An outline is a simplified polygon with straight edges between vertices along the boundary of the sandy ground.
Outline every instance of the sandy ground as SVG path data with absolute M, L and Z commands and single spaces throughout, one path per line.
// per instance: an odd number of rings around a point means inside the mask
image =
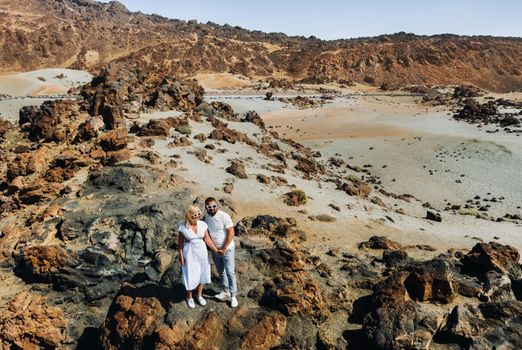
M 20 73 L 13 73 L 0 75 L 0 94 L 4 94 L 16 97 L 20 97 L 44 95 L 65 94 L 72 87 L 82 85 L 90 81 L 93 77 L 88 73 L 83 71 L 58 68 L 52 68 Z
M 318 254 L 325 253 L 330 247 L 337 246 L 347 250 L 355 250 L 358 243 L 374 235 L 385 235 L 406 245 L 427 244 L 436 247 L 439 253 L 451 248 L 469 249 L 480 240 L 487 241 L 495 240 L 522 249 L 522 226 L 508 222 L 499 223 L 466 216 L 443 213 L 443 223 L 435 223 L 424 219 L 426 211 L 418 201 L 406 202 L 381 195 L 376 192 L 372 193 L 385 201 L 388 207 L 384 208 L 377 206 L 362 198 L 349 196 L 335 189 L 335 184 L 302 179 L 300 173 L 292 169 L 295 161 L 289 159 L 289 168 L 284 175 L 274 173 L 264 167 L 274 161 L 242 143 L 231 144 L 209 140 L 203 143 L 193 139 L 193 146 L 172 148 L 168 145 L 170 139 L 156 141 L 152 149 L 159 154 L 163 162 L 173 159 L 178 163 L 178 167 L 165 169 L 186 179 L 196 195 L 228 198 L 234 201 L 238 213 L 233 216 L 236 221 L 242 217 L 268 214 L 280 217 L 294 217 L 310 237 L 304 244 L 313 252 Z M 290 184 L 305 191 L 310 199 L 303 207 L 290 207 L 283 203 L 282 197 L 291 187 L 260 184 L 256 179 L 256 174 L 284 176 Z M 261 113 L 269 109 L 278 113 L 291 108 L 276 102 L 268 102 L 258 98 L 245 98 L 227 97 L 222 100 L 232 105 L 237 111 L 256 110 Z M 249 179 L 238 179 L 223 170 L 235 159 L 243 160 Z M 229 122 L 229 127 L 244 132 L 252 138 L 259 136 L 259 129 L 250 123 Z M 210 164 L 198 160 L 192 152 L 210 143 L 216 145 L 216 150 L 206 149 Z M 192 134 L 209 133 L 213 128 L 206 123 L 191 122 Z M 325 213 L 336 218 L 335 223 L 315 221 L 308 217 Z M 231 195 L 223 193 L 223 185 L 228 182 L 235 184 Z M 413 249 L 409 255 L 426 257 L 433 253 Z M 408 111 L 410 107 L 399 102 L 396 113 Z M 378 112 L 387 108 L 375 106 L 377 114 L 372 117 L 375 124 L 379 119 Z M 386 140 L 376 130 L 370 139 Z M 402 179 L 405 184 L 416 180 L 405 174 Z M 389 128 L 401 130 L 401 123 L 391 123 Z M 345 140 L 364 139 L 362 131 L 358 129 L 356 138 Z M 322 162 L 330 156 L 323 148 Z M 334 204 L 341 208 L 338 212 L 328 205 Z M 407 134 L 415 135 L 420 131 L 415 128 Z M 266 118 L 268 123 L 274 125 L 276 119 Z M 395 212 L 399 207 L 405 211 L 405 215 Z M 132 161 L 147 163 L 144 159 L 136 158 Z M 373 155 L 369 153 L 366 162 L 371 162 Z M 412 156 L 414 150 L 410 150 L 404 157 Z M 147 120 L 155 116 L 148 114 L 144 116 Z M 327 108 L 341 108 L 333 105 Z M 310 109 L 308 113 L 318 113 Z M 133 147 L 140 148 L 136 142 Z M 395 152 L 389 147 L 388 152 Z M 360 107 L 353 106 L 354 110 Z M 342 113 L 337 117 L 342 118 Z
M 269 127 L 283 136 L 291 138 L 321 152 L 325 158 L 337 155 L 348 163 L 357 166 L 371 165 L 371 173 L 380 177 L 386 190 L 400 194 L 408 193 L 441 209 L 451 204 L 463 205 L 477 195 L 483 199 L 506 198 L 501 202 L 484 201 L 483 205 L 490 205 L 490 213 L 497 216 L 521 213 L 522 199 L 522 181 L 518 175 L 522 170 L 522 138 L 515 134 L 501 133 L 487 133 L 496 127 L 482 128 L 453 120 L 446 110 L 439 108 L 428 108 L 415 103 L 415 97 L 357 96 L 336 99 L 333 103 L 314 109 L 300 109 L 252 97 L 227 97 L 222 98 L 240 113 L 253 109 L 258 110 Z
M 246 77 L 229 73 L 211 73 L 207 74 L 200 74 L 193 77 L 198 81 L 200 85 L 204 87 L 205 91 L 210 92 L 213 90 L 228 89 L 235 89 L 244 88 L 253 85 L 253 81 Z

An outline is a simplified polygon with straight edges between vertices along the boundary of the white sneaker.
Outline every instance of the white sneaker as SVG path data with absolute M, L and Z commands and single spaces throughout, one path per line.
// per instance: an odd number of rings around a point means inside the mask
M 186 299 L 188 307 L 191 308 L 195 308 L 195 303 L 193 298 L 188 298 Z
M 215 298 L 221 301 L 223 301 L 228 300 L 231 296 L 230 292 L 226 291 L 221 291 L 219 294 L 215 295 Z
M 231 307 L 234 308 L 238 306 L 238 302 L 236 297 L 234 296 L 232 297 L 231 298 Z
M 207 303 L 205 299 L 201 296 L 198 296 L 197 301 L 198 299 L 198 303 L 202 306 L 205 306 Z

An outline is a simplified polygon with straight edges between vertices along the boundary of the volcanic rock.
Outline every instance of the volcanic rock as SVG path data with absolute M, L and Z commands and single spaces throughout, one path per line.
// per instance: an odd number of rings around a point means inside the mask
M 49 306 L 44 298 L 27 292 L 23 292 L 18 294 L 3 307 L 0 313 L 0 347 L 4 349 L 9 349 L 16 348 L 21 349 L 58 348 L 62 346 L 66 338 L 66 329 L 69 323 L 65 318 L 62 310 L 58 307 Z

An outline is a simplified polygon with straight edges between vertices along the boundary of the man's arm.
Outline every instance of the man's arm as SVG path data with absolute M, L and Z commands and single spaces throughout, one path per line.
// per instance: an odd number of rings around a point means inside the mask
M 234 228 L 232 225 L 231 227 L 227 229 L 228 233 L 226 239 L 226 240 L 222 248 L 223 251 L 226 251 L 230 243 L 231 243 L 235 233 Z

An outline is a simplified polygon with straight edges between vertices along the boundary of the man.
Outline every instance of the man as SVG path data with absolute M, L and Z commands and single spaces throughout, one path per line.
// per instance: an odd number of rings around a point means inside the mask
M 214 262 L 221 279 L 223 289 L 220 293 L 216 295 L 216 298 L 222 301 L 230 299 L 232 308 L 238 307 L 237 295 L 237 288 L 235 272 L 235 245 L 233 240 L 234 234 L 234 229 L 232 220 L 230 215 L 218 209 L 218 205 L 215 198 L 210 197 L 205 200 L 205 206 L 207 213 L 205 216 L 205 222 L 207 223 L 210 236 L 218 249 L 218 253 L 212 253 Z

